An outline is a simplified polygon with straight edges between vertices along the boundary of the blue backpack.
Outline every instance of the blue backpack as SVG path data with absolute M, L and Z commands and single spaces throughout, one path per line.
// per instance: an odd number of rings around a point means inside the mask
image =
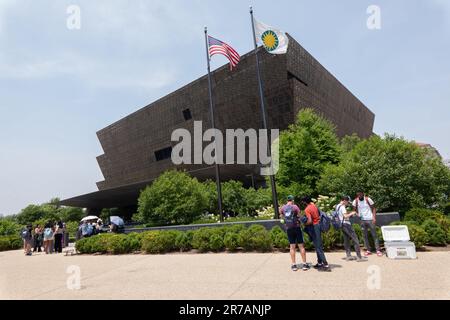
M 53 230 L 50 228 L 45 228 L 44 233 L 44 237 L 49 238 L 51 238 L 53 235 Z
M 341 221 L 339 212 L 340 210 L 341 205 L 337 205 L 331 215 L 332 216 L 331 221 L 332 224 L 335 230 L 339 230 L 342 229 L 343 221 Z
M 320 217 L 320 222 L 319 224 L 321 233 L 322 232 L 326 232 L 330 230 L 331 224 L 331 219 L 326 213 L 319 209 L 318 209 Z
M 29 240 L 31 237 L 31 235 L 28 229 L 23 229 L 21 232 L 21 238 L 24 240 Z

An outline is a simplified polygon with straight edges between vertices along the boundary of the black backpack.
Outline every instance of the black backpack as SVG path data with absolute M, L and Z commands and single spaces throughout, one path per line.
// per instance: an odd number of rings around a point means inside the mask
M 284 218 L 287 230 L 298 226 L 298 217 L 296 213 L 294 211 L 294 207 L 291 205 L 286 205 L 284 208 Z

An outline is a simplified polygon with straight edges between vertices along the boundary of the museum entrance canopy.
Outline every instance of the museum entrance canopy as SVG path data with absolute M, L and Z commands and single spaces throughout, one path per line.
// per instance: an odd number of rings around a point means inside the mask
M 106 189 L 60 201 L 60 205 L 83 208 L 94 208 L 98 209 L 107 208 L 120 208 L 133 206 L 137 206 L 137 201 L 141 191 L 151 184 L 153 180 L 149 180 L 138 183 L 122 186 L 116 188 Z M 231 179 L 243 181 L 244 185 L 249 186 L 260 186 L 265 182 L 263 177 L 255 173 L 255 167 L 246 165 L 238 166 L 223 165 L 221 168 L 221 175 L 226 181 Z M 201 181 L 204 181 L 211 178 L 214 173 L 214 165 L 209 167 L 188 171 L 187 172 Z

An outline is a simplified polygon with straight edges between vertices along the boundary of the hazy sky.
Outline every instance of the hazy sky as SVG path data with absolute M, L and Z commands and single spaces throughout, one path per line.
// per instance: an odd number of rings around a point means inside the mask
M 403 0 L 289 1 L 239 0 L 225 1 L 77 0 L 0 0 L 0 214 L 16 213 L 28 204 L 44 202 L 55 196 L 65 198 L 97 190 L 94 183 L 103 179 L 95 158 L 103 153 L 96 136 L 96 131 L 203 75 L 206 69 L 203 27 L 207 24 L 212 35 L 229 43 L 243 54 L 253 49 L 248 7 L 252 3 L 257 19 L 287 31 L 376 114 L 375 133 L 387 132 L 434 145 L 445 158 L 450 158 L 450 0 Z M 381 9 L 381 30 L 369 30 L 366 25 L 368 5 L 378 5 Z M 74 4 L 81 8 L 81 30 L 67 29 L 67 7 Z M 227 61 L 223 57 L 214 57 L 214 69 Z

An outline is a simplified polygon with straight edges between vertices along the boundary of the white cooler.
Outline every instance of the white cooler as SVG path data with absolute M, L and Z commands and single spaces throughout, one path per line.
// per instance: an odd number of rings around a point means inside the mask
M 409 233 L 407 226 L 403 225 L 397 226 L 384 226 L 381 228 L 384 241 L 384 244 L 388 258 L 393 259 L 416 259 L 416 250 L 415 245 L 412 241 L 411 243 Z

